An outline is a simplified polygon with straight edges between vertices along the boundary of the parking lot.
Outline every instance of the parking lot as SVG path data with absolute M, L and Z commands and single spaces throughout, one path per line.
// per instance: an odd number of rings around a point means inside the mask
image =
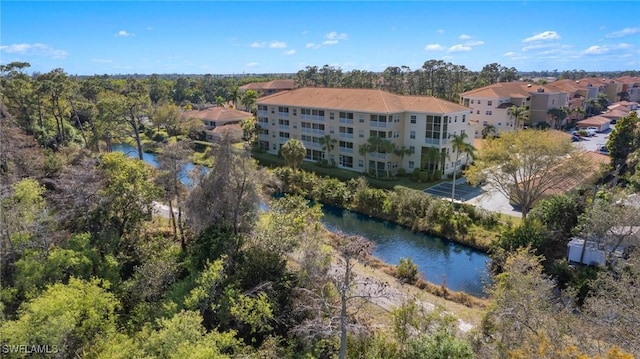
M 600 133 L 596 133 L 596 135 L 592 137 L 581 137 L 580 141 L 574 142 L 574 145 L 579 147 L 585 150 L 590 151 L 598 152 L 599 148 L 606 145 L 609 136 L 611 131 L 611 128 L 605 132 Z
M 460 183 L 456 185 L 455 196 L 455 200 L 465 202 L 475 197 L 479 196 L 483 193 L 483 189 L 479 187 L 473 187 L 466 183 Z M 424 190 L 427 193 L 436 196 L 446 198 L 451 198 L 452 190 L 452 182 L 443 182 L 438 184 Z

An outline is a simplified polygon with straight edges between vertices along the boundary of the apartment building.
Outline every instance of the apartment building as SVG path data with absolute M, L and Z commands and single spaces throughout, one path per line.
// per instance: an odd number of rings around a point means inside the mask
M 205 132 L 207 140 L 212 141 L 216 140 L 219 136 L 219 132 L 223 128 L 231 130 L 235 133 L 239 130 L 241 134 L 240 123 L 245 119 L 253 117 L 253 113 L 237 110 L 232 108 L 220 107 L 217 106 L 202 110 L 185 111 L 181 113 L 181 118 L 185 119 L 190 118 L 196 118 L 202 120 L 205 128 Z
M 279 92 L 293 89 L 295 86 L 295 81 L 292 79 L 281 79 L 265 82 L 256 82 L 247 84 L 239 87 L 240 94 L 249 90 L 253 90 L 258 93 L 259 97 L 273 94 Z
M 616 82 L 622 83 L 622 92 L 627 92 L 627 100 L 631 102 L 640 102 L 640 78 L 636 76 L 622 76 L 624 77 L 615 78 Z
M 508 82 L 504 83 L 498 83 L 469 91 L 460 94 L 460 104 L 471 108 L 470 119 L 474 132 L 475 137 L 481 137 L 483 129 L 488 126 L 492 126 L 498 134 L 515 130 L 517 121 L 509 113 L 509 108 L 513 106 L 519 107 L 524 106 L 528 111 L 529 123 L 534 124 L 541 122 L 551 123 L 551 117 L 548 112 L 553 108 L 568 107 L 570 99 L 569 93 L 555 87 L 538 85 L 522 82 Z
M 451 137 L 466 133 L 469 144 L 473 133 L 469 121 L 470 108 L 433 97 L 419 96 L 402 96 L 375 89 L 307 88 L 300 88 L 257 99 L 258 142 L 260 147 L 272 154 L 277 154 L 282 146 L 290 139 L 300 139 L 307 149 L 306 161 L 327 160 L 344 169 L 360 172 L 387 172 L 396 173 L 400 167 L 410 173 L 417 168 L 440 170 L 444 176 L 456 171 L 469 160 L 465 153 L 456 154 L 452 146 Z M 404 147 L 412 153 L 401 155 L 393 153 L 359 151 L 367 144 L 370 137 L 378 137 L 392 142 L 396 148 Z M 329 140 L 334 146 L 323 145 L 323 138 Z
M 599 93 L 605 94 L 610 104 L 621 100 L 619 95 L 623 90 L 623 82 L 618 81 L 613 79 L 592 77 L 588 77 L 576 81 L 581 87 L 585 88 L 590 87 L 596 87 Z

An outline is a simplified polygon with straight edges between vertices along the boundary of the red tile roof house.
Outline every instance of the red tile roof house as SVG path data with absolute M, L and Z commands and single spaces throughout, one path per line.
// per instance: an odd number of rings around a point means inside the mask
M 205 130 L 208 141 L 213 141 L 219 137 L 220 130 L 216 131 L 216 129 L 225 126 L 237 125 L 239 126 L 242 120 L 253 117 L 251 113 L 223 107 L 212 107 L 207 109 L 198 111 L 186 111 L 181 114 L 181 118 L 197 118 L 202 120 L 205 126 Z
M 610 126 L 611 119 L 601 116 L 594 116 L 580 121 L 575 125 L 579 129 L 585 129 L 589 127 L 594 127 L 598 128 L 597 132 L 603 132 L 609 130 Z

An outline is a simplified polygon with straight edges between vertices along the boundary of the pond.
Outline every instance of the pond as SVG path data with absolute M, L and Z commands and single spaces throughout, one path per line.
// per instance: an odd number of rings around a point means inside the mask
M 423 233 L 415 233 L 405 227 L 332 206 L 323 205 L 324 216 L 321 222 L 331 231 L 359 235 L 375 243 L 374 255 L 389 264 L 397 265 L 401 258 L 411 258 L 425 279 L 437 285 L 442 284 L 444 279 L 447 288 L 456 291 L 461 291 L 477 297 L 486 297 L 483 289 L 490 279 L 487 273 L 487 264 L 490 260 L 487 254 L 472 248 L 434 236 Z M 127 154 L 133 158 L 137 158 L 137 152 L 133 146 L 121 145 L 114 145 L 113 149 Z M 152 165 L 157 166 L 155 155 L 144 153 L 144 160 Z M 195 166 L 189 164 L 182 173 L 186 173 Z M 183 174 L 183 181 L 188 181 L 188 177 Z

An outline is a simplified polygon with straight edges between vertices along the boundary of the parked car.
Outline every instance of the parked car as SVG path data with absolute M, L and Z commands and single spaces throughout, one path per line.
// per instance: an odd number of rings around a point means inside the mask
M 606 145 L 602 144 L 599 144 L 598 147 L 598 152 L 602 154 L 608 155 L 609 153 L 608 149 L 607 149 Z
M 573 134 L 572 137 L 572 142 L 576 142 L 580 141 L 580 135 L 578 134 Z
M 581 129 L 586 132 L 586 136 L 589 137 L 597 136 L 596 135 L 598 131 L 598 128 L 594 127 L 588 127 L 584 129 Z

